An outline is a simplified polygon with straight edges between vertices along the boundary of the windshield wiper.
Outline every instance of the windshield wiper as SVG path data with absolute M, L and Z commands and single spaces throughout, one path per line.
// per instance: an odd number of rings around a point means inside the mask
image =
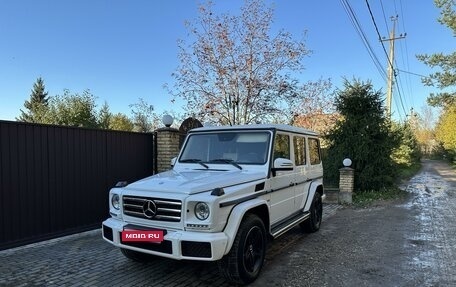
M 214 159 L 209 161 L 209 163 L 225 163 L 230 164 L 236 167 L 241 170 L 244 169 L 241 166 L 232 160 L 230 159 L 226 159 L 220 158 L 222 159 Z
M 185 160 L 181 160 L 180 162 L 187 163 L 197 163 L 201 165 L 207 169 L 209 169 L 209 166 L 203 163 L 202 163 L 200 159 L 183 159 Z

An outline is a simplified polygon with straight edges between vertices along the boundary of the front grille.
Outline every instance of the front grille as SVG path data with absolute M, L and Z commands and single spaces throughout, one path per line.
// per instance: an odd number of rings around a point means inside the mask
M 173 222 L 179 222 L 181 219 L 181 211 L 182 205 L 181 201 L 177 200 L 164 199 L 158 198 L 137 197 L 129 196 L 123 196 L 123 213 L 126 215 L 141 218 L 153 220 Z M 148 205 L 154 209 L 154 213 L 150 212 L 146 212 L 148 201 L 153 203 Z

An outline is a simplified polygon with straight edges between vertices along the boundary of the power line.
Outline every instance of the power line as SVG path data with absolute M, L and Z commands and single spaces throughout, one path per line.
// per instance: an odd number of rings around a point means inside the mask
M 384 80 L 386 80 L 386 73 L 383 67 L 374 51 L 365 34 L 358 20 L 354 11 L 351 6 L 348 2 L 347 0 L 340 0 L 340 1 L 346 12 L 355 30 L 358 34 L 362 41 L 370 57 L 377 69 L 379 73 Z
M 404 112 L 404 115 L 408 114 L 407 113 L 403 103 L 401 90 L 398 82 L 397 76 L 396 72 L 394 75 L 396 80 L 395 82 L 396 86 L 398 92 L 401 105 L 402 108 Z M 399 110 L 399 105 L 398 108 Z
M 429 76 L 427 76 L 420 74 L 412 72 L 399 69 L 395 69 L 398 71 L 409 74 L 424 78 L 429 78 Z
M 383 2 L 384 1 L 380 0 L 381 8 L 382 8 L 382 12 L 386 28 L 387 31 L 389 31 L 389 27 L 387 22 L 386 15 L 384 9 Z
M 408 48 L 408 42 L 405 38 L 404 45 L 400 44 L 401 50 L 403 63 L 407 70 L 410 70 L 409 57 L 408 58 L 409 53 Z M 408 90 L 408 94 L 410 99 L 411 104 L 410 107 L 414 106 L 413 105 L 413 92 L 410 75 L 406 75 L 406 82 Z M 405 13 L 404 8 L 402 0 L 399 0 L 400 8 L 402 23 L 402 27 L 404 32 L 408 30 L 406 29 L 405 25 L 406 18 L 404 17 Z M 404 53 L 402 49 L 403 46 L 405 46 L 405 55 L 404 57 Z M 404 63 L 404 59 L 405 57 L 405 62 L 407 63 Z
M 370 15 L 378 37 L 388 62 L 389 71 L 388 76 L 387 104 L 388 113 L 391 115 L 391 104 L 393 85 L 394 81 L 397 89 L 401 105 L 399 106 L 397 103 L 397 99 L 395 98 L 397 108 L 398 106 L 398 111 L 400 114 L 400 108 L 401 106 L 405 114 L 406 114 L 402 98 L 402 95 L 397 78 L 397 75 L 394 69 L 393 63 L 394 59 L 394 40 L 399 39 L 406 37 L 401 34 L 400 36 L 396 38 L 394 32 L 395 34 L 395 21 L 397 21 L 398 16 L 390 18 L 394 21 L 392 30 L 390 35 L 388 39 L 382 39 L 374 16 L 368 0 L 365 0 Z M 390 53 L 389 55 L 384 44 L 383 41 L 390 41 Z M 383 4 L 382 7 L 383 10 Z
M 383 43 L 382 38 L 381 36 L 377 25 L 373 14 L 369 3 L 368 0 L 365 0 L 371 17 L 372 21 L 378 36 L 378 38 L 383 48 L 383 50 L 387 58 L 389 64 L 391 68 L 393 68 L 393 64 L 390 59 L 385 47 Z
M 401 75 L 397 73 L 395 73 L 396 78 L 398 81 L 398 83 L 402 93 L 402 95 L 404 95 L 403 99 L 405 104 L 406 109 L 408 109 L 408 107 L 412 107 L 408 104 L 406 94 L 404 91 L 404 86 L 403 84 Z M 395 61 L 396 66 L 399 66 L 396 60 Z M 407 79 L 409 76 L 405 78 Z M 402 46 L 400 47 L 402 48 Z M 402 51 L 402 49 L 400 50 Z M 397 72 L 397 69 L 396 70 Z

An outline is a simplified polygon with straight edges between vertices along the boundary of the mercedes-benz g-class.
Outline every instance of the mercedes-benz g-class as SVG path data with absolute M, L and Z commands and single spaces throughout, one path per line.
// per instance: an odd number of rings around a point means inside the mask
M 284 125 L 216 126 L 197 128 L 190 131 L 178 156 L 172 162 L 172 169 L 129 184 L 119 184 L 109 191 L 109 208 L 111 217 L 102 223 L 103 239 L 120 248 L 125 257 L 135 260 L 146 260 L 157 256 L 178 259 L 217 261 L 221 273 L 230 281 L 243 284 L 254 281 L 258 277 L 264 261 L 267 240 L 275 238 L 299 224 L 305 231 L 314 232 L 320 228 L 322 217 L 323 175 L 318 134 L 305 129 Z M 150 241 L 145 236 L 146 232 L 153 233 Z

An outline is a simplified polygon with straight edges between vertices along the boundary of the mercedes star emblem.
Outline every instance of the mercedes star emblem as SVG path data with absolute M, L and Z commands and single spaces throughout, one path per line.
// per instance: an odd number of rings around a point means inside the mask
M 154 217 L 155 216 L 157 212 L 157 208 L 155 202 L 152 200 L 148 200 L 146 201 L 145 201 L 142 208 L 143 212 L 143 213 L 146 217 L 150 219 Z

